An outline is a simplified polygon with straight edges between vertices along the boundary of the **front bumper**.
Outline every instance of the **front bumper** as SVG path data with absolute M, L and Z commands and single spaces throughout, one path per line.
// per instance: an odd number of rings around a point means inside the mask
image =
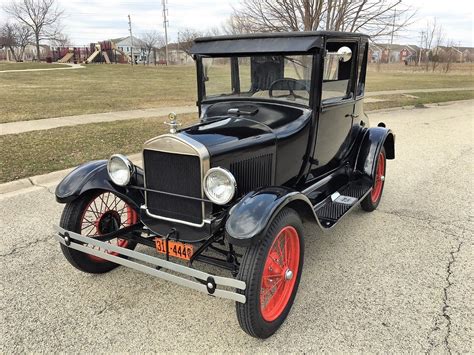
M 246 302 L 245 295 L 227 290 L 219 289 L 219 287 L 228 287 L 240 290 L 245 290 L 246 286 L 245 282 L 231 278 L 222 277 L 209 274 L 199 270 L 124 248 L 88 237 L 66 230 L 61 227 L 55 225 L 54 228 L 57 232 L 55 239 L 67 247 L 125 266 L 171 282 L 211 295 L 236 301 L 242 303 Z M 179 274 L 200 280 L 201 282 L 175 275 L 163 270 L 164 269 Z M 111 254 L 110 251 L 134 259 L 132 260 Z M 153 266 L 146 265 L 136 261 L 140 261 Z M 101 250 L 93 249 L 92 247 L 100 248 Z

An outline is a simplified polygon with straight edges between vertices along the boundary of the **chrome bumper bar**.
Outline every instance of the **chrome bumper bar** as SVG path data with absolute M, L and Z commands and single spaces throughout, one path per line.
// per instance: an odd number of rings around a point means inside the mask
M 61 227 L 54 225 L 54 228 L 57 233 L 54 238 L 67 247 L 125 266 L 171 282 L 211 295 L 236 301 L 241 303 L 245 303 L 246 299 L 244 295 L 226 290 L 218 289 L 218 286 L 224 286 L 238 289 L 239 290 L 245 290 L 246 286 L 245 282 L 231 278 L 216 276 L 182 265 L 124 248 L 88 237 L 66 230 Z M 178 276 L 159 269 L 161 268 L 201 280 L 203 283 Z M 127 259 L 108 253 L 110 252 L 117 253 L 135 259 L 133 260 Z M 136 262 L 135 260 L 150 264 L 151 266 Z M 89 246 L 97 247 L 103 250 L 93 249 Z

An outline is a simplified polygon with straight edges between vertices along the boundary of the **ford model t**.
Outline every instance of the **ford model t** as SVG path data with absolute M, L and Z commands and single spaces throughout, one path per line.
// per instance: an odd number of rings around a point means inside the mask
M 69 174 L 56 189 L 56 201 L 66 204 L 56 235 L 66 259 L 79 270 L 90 273 L 106 273 L 120 264 L 207 294 L 234 300 L 239 324 L 249 335 L 265 338 L 273 334 L 285 320 L 293 304 L 303 269 L 304 251 L 303 222 L 315 223 L 323 231 L 329 230 L 356 206 L 370 212 L 379 206 L 385 181 L 386 159 L 394 159 L 394 136 L 383 122 L 371 127 L 363 109 L 368 50 L 368 37 L 354 33 L 303 32 L 228 36 L 196 39 L 192 51 L 196 63 L 198 102 L 200 123 L 180 130 L 177 116 L 170 114 L 170 132 L 145 142 L 143 149 L 143 168 L 136 166 L 125 156 L 116 153 L 107 160 L 87 162 Z M 153 248 L 150 254 L 144 247 Z

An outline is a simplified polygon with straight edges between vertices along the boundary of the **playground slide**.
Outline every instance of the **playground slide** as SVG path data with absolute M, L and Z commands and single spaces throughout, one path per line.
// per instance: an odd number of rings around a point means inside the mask
M 102 55 L 105 60 L 106 64 L 111 64 L 111 62 L 108 55 L 106 51 L 102 51 Z
M 115 48 L 116 51 L 122 55 L 127 58 L 128 63 L 132 62 L 131 61 L 131 59 L 129 55 L 117 48 Z
M 74 55 L 74 52 L 68 52 L 64 57 L 58 60 L 58 63 L 66 63 L 70 61 Z
M 88 64 L 92 62 L 100 52 L 100 50 L 96 50 L 93 54 L 89 56 L 89 59 L 88 57 L 85 63 Z

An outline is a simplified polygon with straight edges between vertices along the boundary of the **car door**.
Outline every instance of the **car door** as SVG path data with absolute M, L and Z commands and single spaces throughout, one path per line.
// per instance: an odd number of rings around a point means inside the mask
M 358 43 L 354 41 L 352 42 L 328 42 L 326 48 L 327 52 L 324 61 L 324 71 L 321 98 L 321 110 L 319 116 L 317 133 L 313 159 L 317 163 L 318 169 L 324 167 L 329 168 L 338 163 L 338 158 L 340 158 L 350 144 L 351 138 L 351 132 L 354 122 L 355 98 L 354 92 L 355 88 L 354 81 L 355 67 L 357 56 Z M 341 48 L 349 48 L 351 52 L 351 57 L 346 60 L 341 59 L 341 55 L 336 53 L 341 52 Z

